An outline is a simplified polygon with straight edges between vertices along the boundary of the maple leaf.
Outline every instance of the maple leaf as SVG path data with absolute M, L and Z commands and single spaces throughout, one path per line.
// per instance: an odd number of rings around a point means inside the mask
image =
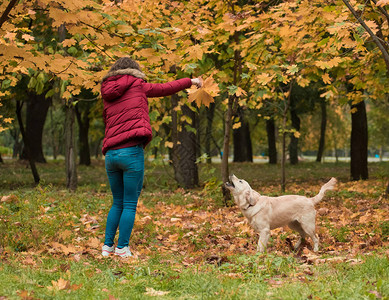
M 208 77 L 208 78 L 204 80 L 202 87 L 198 89 L 192 89 L 188 90 L 189 94 L 188 100 L 191 102 L 195 101 L 196 102 L 199 107 L 203 104 L 208 107 L 210 103 L 214 102 L 214 97 L 219 95 L 220 90 L 217 83 L 215 82 L 214 81 L 212 77 Z
M 151 64 L 155 64 L 159 62 L 160 60 L 160 58 L 157 52 L 151 48 L 145 48 L 135 53 L 137 57 L 144 58 Z
M 291 75 L 292 75 L 298 72 L 299 70 L 298 66 L 295 64 L 288 66 L 287 69 L 286 73 L 290 74 Z
M 236 94 L 237 97 L 240 97 L 242 95 L 246 96 L 247 94 L 247 92 L 241 88 L 239 87 L 238 87 L 235 94 Z
M 4 36 L 4 38 L 7 38 L 11 40 L 12 41 L 14 40 L 17 34 L 14 32 L 7 32 Z
M 57 281 L 52 280 L 52 286 L 51 286 L 46 287 L 50 290 L 62 290 L 69 289 L 70 287 L 70 281 L 61 278 Z
M 258 83 L 262 85 L 265 85 L 269 83 L 275 76 L 274 74 L 272 75 L 265 73 L 261 73 L 263 74 L 259 74 L 256 78 Z
M 88 240 L 88 246 L 92 248 L 100 248 L 101 245 L 99 244 L 101 244 L 99 239 L 95 237 Z
M 63 46 L 65 47 L 69 47 L 74 45 L 78 42 L 74 39 L 72 38 L 70 39 L 65 39 L 62 43 Z
M 18 296 L 19 294 L 20 299 L 30 300 L 31 299 L 36 299 L 32 296 L 34 292 L 32 290 L 30 294 L 27 290 L 23 290 L 21 291 L 17 291 Z M 0 299 L 3 299 L 1 296 Z M 3 298 L 6 299 L 8 298 Z
M 331 79 L 329 75 L 327 74 L 329 73 L 326 73 L 322 75 L 322 79 L 325 84 L 331 84 Z
M 34 38 L 34 37 L 28 34 L 23 34 L 22 37 L 24 40 L 28 41 L 32 40 L 33 42 Z
M 188 59 L 191 60 L 201 60 L 203 56 L 204 52 L 200 45 L 196 44 L 198 45 L 191 46 L 193 47 L 188 48 L 188 55 L 189 53 Z

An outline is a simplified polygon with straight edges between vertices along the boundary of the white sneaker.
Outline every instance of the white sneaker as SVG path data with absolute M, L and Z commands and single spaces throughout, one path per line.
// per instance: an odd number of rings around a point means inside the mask
M 109 247 L 108 245 L 104 245 L 102 248 L 102 256 L 107 257 L 111 254 L 113 254 L 115 250 L 115 247 L 113 246 Z
M 130 251 L 129 247 L 125 247 L 120 249 L 118 248 L 116 248 L 115 251 L 115 255 L 117 255 L 124 258 L 125 257 L 131 257 L 132 255 L 131 251 Z

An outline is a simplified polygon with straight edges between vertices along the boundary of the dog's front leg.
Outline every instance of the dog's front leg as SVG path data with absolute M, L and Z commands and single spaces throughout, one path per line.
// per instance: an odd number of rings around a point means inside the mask
M 267 245 L 268 240 L 270 236 L 270 229 L 266 228 L 260 231 L 260 234 L 258 242 L 257 251 L 261 252 L 265 252 L 264 251 Z

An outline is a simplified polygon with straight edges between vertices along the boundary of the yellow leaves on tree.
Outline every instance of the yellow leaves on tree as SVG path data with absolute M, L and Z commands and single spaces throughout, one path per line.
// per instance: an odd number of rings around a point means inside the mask
M 192 59 L 201 60 L 204 53 L 204 52 L 201 46 L 197 44 L 198 45 L 190 46 L 192 47 L 188 48 L 188 52 L 187 50 L 189 56 L 188 59 L 190 60 Z
M 331 79 L 328 73 L 326 73 L 322 75 L 322 79 L 325 84 L 331 84 Z
M 189 90 L 189 95 L 188 100 L 191 102 L 195 101 L 196 102 L 199 107 L 203 104 L 208 107 L 210 103 L 214 102 L 214 97 L 219 95 L 220 90 L 218 84 L 214 81 L 212 77 L 208 77 L 208 78 L 204 80 L 202 87 L 198 89 L 193 89 Z
M 257 75 L 256 79 L 259 84 L 264 85 L 268 84 L 275 76 L 275 74 L 271 75 L 267 73 L 264 73 Z
M 70 39 L 65 39 L 62 43 L 63 46 L 65 47 L 69 47 L 74 45 L 78 42 L 74 39 L 72 38 Z
M 144 48 L 146 49 L 142 49 L 134 54 L 136 55 L 136 56 L 143 59 L 146 58 L 147 62 L 150 64 L 154 64 L 160 62 L 160 58 L 155 51 L 151 48 Z
M 320 68 L 323 69 L 329 69 L 338 66 L 344 60 L 340 57 L 334 57 L 334 58 L 327 61 L 319 61 L 315 62 L 315 65 Z

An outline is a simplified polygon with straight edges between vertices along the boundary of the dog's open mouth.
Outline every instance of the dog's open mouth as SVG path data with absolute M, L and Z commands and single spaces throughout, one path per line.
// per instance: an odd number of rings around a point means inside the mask
M 225 183 L 226 187 L 230 187 L 235 188 L 235 187 L 232 181 L 231 182 L 227 182 Z

